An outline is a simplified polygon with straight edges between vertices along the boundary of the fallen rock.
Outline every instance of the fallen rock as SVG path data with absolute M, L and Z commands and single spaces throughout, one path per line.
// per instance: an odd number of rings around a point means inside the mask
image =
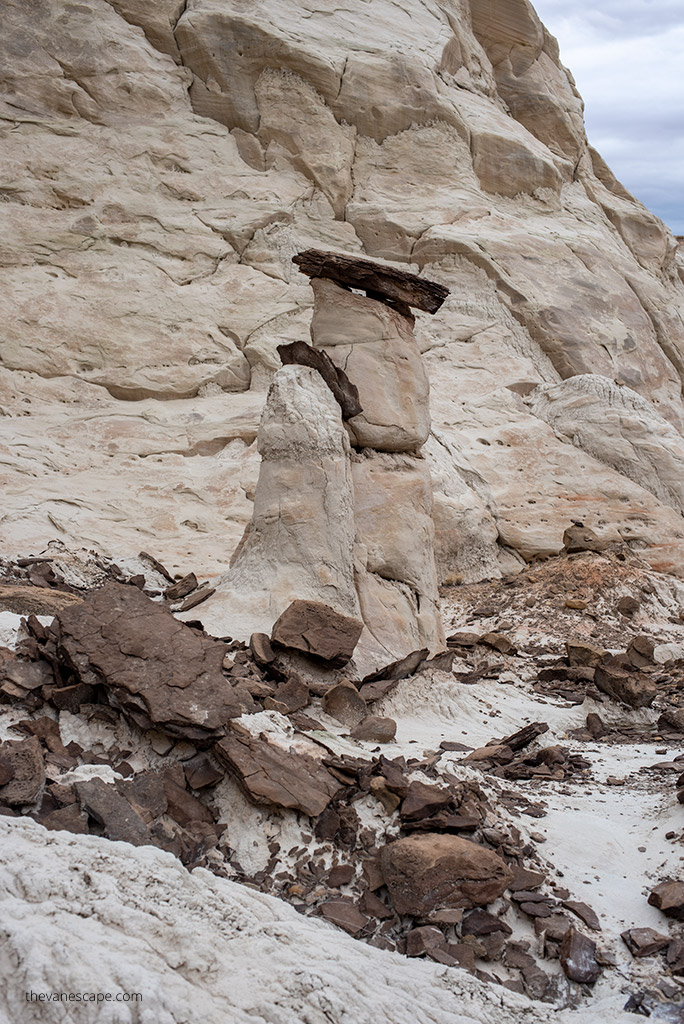
M 264 633 L 252 633 L 249 644 L 252 655 L 256 664 L 263 668 L 269 667 L 275 660 L 276 656 L 273 650 L 269 636 Z
M 596 944 L 590 939 L 571 926 L 566 932 L 563 938 L 560 951 L 560 959 L 561 965 L 566 975 L 570 980 L 585 984 L 595 984 L 602 970 L 596 959 Z
M 323 710 L 328 714 L 350 728 L 356 728 L 367 716 L 367 708 L 365 700 L 354 685 L 347 680 L 341 680 L 338 684 L 330 688 L 325 694 L 322 700 Z
M 563 906 L 578 917 L 592 930 L 601 930 L 601 926 L 598 917 L 593 909 L 583 902 L 576 901 L 564 900 Z
M 370 919 L 365 915 L 352 903 L 342 900 L 331 900 L 320 904 L 319 911 L 325 918 L 343 929 L 351 935 L 357 935 L 368 923 Z
M 651 928 L 632 928 L 621 933 L 621 938 L 634 957 L 643 957 L 650 956 L 664 949 L 670 942 L 670 937 L 657 932 Z
M 595 682 L 598 689 L 614 699 L 632 708 L 648 707 L 652 704 L 657 692 L 656 686 L 648 677 L 635 674 L 613 663 L 605 662 L 596 667 L 595 674 Z
M 58 632 L 57 651 L 62 661 L 76 672 L 83 683 L 103 686 L 115 704 L 142 729 L 160 726 L 168 733 L 190 739 L 201 739 L 217 734 L 228 721 L 242 713 L 239 701 L 223 675 L 222 664 L 226 651 L 225 645 L 176 620 L 166 608 L 153 602 L 135 587 L 112 583 L 88 595 L 82 603 L 57 615 Z
M 248 797 L 257 804 L 272 805 L 296 809 L 312 817 L 320 815 L 343 786 L 321 763 L 305 755 L 286 750 L 273 744 L 263 735 L 258 738 L 231 728 L 223 739 L 213 747 L 216 758 L 231 771 Z
M 606 650 L 588 642 L 567 641 L 565 646 L 568 659 L 570 666 L 583 666 L 596 667 L 606 655 Z
M 609 546 L 607 542 L 600 539 L 595 532 L 595 531 L 588 527 L 574 525 L 564 531 L 563 538 L 563 544 L 565 549 L 568 554 L 576 553 L 584 551 L 603 552 Z
M 423 915 L 440 908 L 482 906 L 498 898 L 512 881 L 513 875 L 501 858 L 490 850 L 457 836 L 428 833 L 396 840 L 381 849 L 381 868 L 396 912 Z
M 403 822 L 412 822 L 427 818 L 449 807 L 453 802 L 453 797 L 450 791 L 442 787 L 426 784 L 419 781 L 414 781 L 409 784 L 407 793 L 402 802 L 400 815 Z
M 444 945 L 445 941 L 444 933 L 436 926 L 426 925 L 412 929 L 406 934 L 406 956 L 413 957 L 425 955 L 429 951 Z
M 351 734 L 352 738 L 360 740 L 382 743 L 388 743 L 394 741 L 396 734 L 397 724 L 395 720 L 391 718 L 371 715 L 365 718 L 356 726 L 352 729 Z
M 124 796 L 119 793 L 114 785 L 105 783 L 102 779 L 97 778 L 75 784 L 75 790 L 81 807 L 101 828 L 104 835 L 111 840 L 127 842 L 135 846 L 154 845 L 150 829 Z
M 172 601 L 180 600 L 188 595 L 193 591 L 197 589 L 198 583 L 197 576 L 193 573 L 189 573 L 171 586 L 167 588 L 164 595 L 167 600 Z
M 500 918 L 488 912 L 481 909 L 475 909 L 464 916 L 461 931 L 463 935 L 485 936 L 493 933 L 500 932 L 505 935 L 512 935 L 512 928 Z
M 654 651 L 657 643 L 649 637 L 644 635 L 638 635 L 629 642 L 626 653 L 629 659 L 634 666 L 640 668 L 649 666 L 655 664 Z
M 684 881 L 666 881 L 658 885 L 653 889 L 648 898 L 648 903 L 662 911 L 667 916 L 679 920 L 684 920 Z
M 224 773 L 217 769 L 207 755 L 203 753 L 199 753 L 184 763 L 183 768 L 188 785 L 193 789 L 198 790 L 214 785 L 222 779 Z
M 288 681 L 277 687 L 272 699 L 285 707 L 285 714 L 292 714 L 297 711 L 301 710 L 310 704 L 310 697 L 309 688 L 305 682 L 300 678 L 296 676 L 292 676 Z M 268 706 L 265 701 L 264 707 Z
M 331 607 L 320 602 L 305 600 L 295 600 L 287 607 L 274 624 L 270 640 L 285 647 L 317 656 L 335 666 L 342 666 L 350 660 L 363 629 L 363 623 L 357 619 L 341 614 Z
M 677 732 L 684 732 L 684 708 L 679 708 L 675 709 L 667 709 L 660 717 L 658 721 L 658 728 L 662 729 L 666 727 Z
M 38 798 L 45 783 L 45 773 L 42 749 L 38 739 L 33 736 L 23 740 L 8 740 L 0 743 L 0 764 L 7 780 L 4 785 L 0 785 L 0 803 L 14 808 L 34 803 Z

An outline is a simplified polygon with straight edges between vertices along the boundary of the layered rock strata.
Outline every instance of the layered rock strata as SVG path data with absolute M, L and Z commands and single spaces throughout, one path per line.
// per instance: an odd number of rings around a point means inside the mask
M 364 624 L 352 664 L 344 670 L 361 677 L 418 649 L 440 650 L 445 642 L 438 611 L 438 586 L 435 566 L 432 488 L 428 464 L 420 453 L 430 431 L 428 379 L 413 332 L 412 304 L 436 311 L 447 295 L 445 288 L 382 264 L 313 250 L 294 258 L 311 277 L 315 300 L 311 331 L 313 349 L 300 342 L 282 349 L 287 364 L 276 373 L 268 395 L 257 442 L 263 460 L 255 493 L 254 515 L 235 554 L 232 566 L 202 610 L 203 623 L 215 633 L 231 632 L 244 640 L 253 632 L 270 633 L 274 623 L 292 602 L 315 601 Z M 353 285 L 366 291 L 364 295 L 351 291 Z

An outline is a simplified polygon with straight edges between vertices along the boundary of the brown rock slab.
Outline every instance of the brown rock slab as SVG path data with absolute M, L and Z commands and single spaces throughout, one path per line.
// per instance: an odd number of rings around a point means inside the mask
M 581 666 L 596 667 L 606 655 L 606 650 L 587 642 L 571 641 L 567 641 L 565 646 L 568 659 L 570 666 Z
M 81 808 L 101 826 L 104 835 L 111 840 L 127 842 L 135 846 L 154 845 L 150 830 L 141 817 L 132 807 L 126 798 L 120 794 L 114 785 L 105 783 L 102 779 L 95 778 L 88 781 L 76 783 L 74 788 Z
M 401 270 L 375 261 L 339 253 L 310 249 L 294 256 L 293 261 L 303 273 L 312 278 L 320 277 L 332 280 L 344 286 L 363 290 L 372 297 L 386 302 L 401 311 L 414 307 L 433 314 L 440 308 L 449 293 L 446 287 Z
M 263 633 L 253 633 L 250 638 L 250 649 L 253 657 L 256 664 L 263 668 L 267 667 L 275 660 L 276 656 L 273 650 L 269 636 Z
M 480 643 L 490 647 L 505 655 L 514 655 L 518 652 L 515 644 L 507 637 L 503 634 L 496 632 L 488 632 L 480 637 Z
M 280 806 L 299 810 L 314 818 L 322 813 L 342 786 L 321 763 L 308 756 L 283 749 L 270 742 L 265 736 L 255 737 L 231 728 L 223 739 L 214 746 L 214 753 L 218 760 L 229 769 L 249 798 L 258 804 Z
M 355 618 L 341 614 L 331 607 L 320 602 L 305 600 L 295 600 L 288 606 L 275 623 L 271 635 L 271 641 L 288 648 L 314 655 L 336 666 L 341 666 L 347 663 L 351 658 L 363 628 L 363 623 Z
M 654 650 L 657 642 L 645 635 L 641 634 L 631 639 L 629 643 L 626 652 L 631 663 L 636 667 L 645 667 L 654 664 Z
M 644 957 L 652 955 L 664 949 L 670 942 L 670 938 L 650 928 L 633 928 L 621 933 L 621 938 L 634 957 Z
M 342 900 L 330 900 L 319 905 L 320 912 L 325 918 L 343 929 L 351 935 L 357 935 L 368 923 L 370 919 L 365 915 L 352 903 Z
M 293 676 L 286 682 L 277 687 L 272 699 L 283 705 L 285 709 L 285 714 L 292 714 L 303 709 L 310 704 L 310 696 L 309 687 L 301 678 Z
M 544 873 L 518 866 L 513 866 L 511 870 L 513 874 L 513 879 L 511 886 L 512 891 L 522 891 L 533 890 L 539 887 L 547 879 Z
M 349 419 L 360 414 L 363 410 L 360 402 L 358 389 L 349 379 L 345 371 L 336 366 L 325 351 L 313 347 L 302 341 L 297 341 L 291 344 L 276 346 L 283 365 L 294 364 L 308 366 L 318 371 L 325 381 L 340 406 L 343 420 Z
M 590 929 L 600 931 L 601 927 L 598 917 L 594 910 L 585 903 L 580 901 L 575 901 L 565 900 L 562 906 L 581 919 Z
M 671 709 L 671 708 L 662 713 L 658 721 L 658 728 L 672 730 L 678 732 L 684 732 L 684 708 Z
M 90 593 L 82 603 L 59 614 L 57 650 L 63 661 L 76 671 L 81 681 L 89 685 L 103 685 L 115 704 L 141 728 L 148 729 L 155 725 L 162 726 L 167 733 L 191 739 L 201 739 L 217 734 L 229 720 L 241 714 L 240 704 L 221 671 L 226 645 L 176 620 L 166 608 L 153 602 L 135 587 L 111 583 L 99 590 Z
M 334 866 L 327 875 L 327 883 L 330 887 L 335 888 L 348 884 L 352 881 L 355 873 L 353 865 L 348 864 Z
M 369 889 L 365 890 L 359 901 L 359 906 L 362 912 L 370 916 L 382 920 L 386 920 L 394 916 L 393 911 L 378 897 Z
M 93 686 L 81 682 L 64 687 L 55 688 L 51 691 L 49 699 L 50 703 L 59 710 L 65 710 L 73 714 L 78 715 L 82 704 L 89 704 L 95 702 L 95 689 Z
M 684 920 L 684 881 L 666 881 L 658 885 L 653 889 L 648 898 L 648 903 L 656 907 L 669 917 L 679 920 Z
M 66 831 L 78 834 L 89 834 L 87 814 L 81 808 L 78 803 L 73 803 L 63 807 L 59 807 L 49 813 L 39 816 L 38 821 L 48 830 Z
M 206 754 L 200 753 L 195 756 L 183 764 L 183 768 L 188 785 L 193 789 L 198 790 L 214 785 L 220 781 L 223 777 L 224 773 L 217 768 Z
M 196 575 L 191 572 L 176 582 L 171 586 L 167 588 L 164 595 L 167 600 L 172 601 L 180 600 L 188 595 L 192 592 L 197 589 L 198 583 Z
M 387 743 L 391 742 L 395 739 L 397 726 L 396 722 L 393 718 L 370 715 L 361 721 L 351 732 L 352 738 L 373 742 L 382 743 Z
M 328 714 L 350 728 L 356 728 L 367 716 L 367 707 L 364 699 L 354 685 L 347 680 L 341 680 L 338 684 L 330 688 L 323 697 L 322 704 L 323 710 Z
M 461 930 L 463 935 L 471 934 L 469 935 L 483 936 L 498 932 L 508 935 L 512 934 L 512 930 L 509 925 L 500 918 L 488 912 L 481 909 L 475 909 L 464 916 Z
M 647 677 L 627 670 L 615 664 L 604 663 L 597 666 L 595 673 L 595 682 L 598 689 L 622 703 L 633 708 L 647 707 L 651 705 L 657 693 L 656 685 Z
M 429 951 L 444 945 L 445 941 L 444 933 L 438 928 L 430 925 L 426 925 L 409 930 L 406 936 L 406 956 L 413 957 L 425 955 Z
M 427 784 L 418 781 L 414 781 L 409 784 L 407 793 L 401 805 L 400 815 L 403 821 L 415 821 L 429 817 L 450 806 L 453 802 L 453 797 L 450 791 L 441 787 Z
M 441 908 L 483 906 L 500 897 L 512 880 L 512 874 L 504 862 L 493 852 L 459 836 L 425 833 L 398 840 L 387 845 L 381 851 L 381 868 L 394 906 L 398 913 L 422 915 Z
M 509 747 L 512 751 L 516 752 L 522 749 L 549 729 L 548 723 L 544 722 L 534 722 L 524 727 L 512 734 L 503 738 L 499 742 L 500 744 Z
M 601 968 L 596 959 L 596 944 L 586 936 L 577 931 L 574 927 L 570 927 L 565 934 L 561 944 L 560 955 L 560 961 L 564 972 L 569 979 L 579 983 L 592 985 L 596 982 L 601 972 Z
M 387 681 L 394 683 L 415 673 L 426 660 L 429 653 L 428 648 L 422 648 L 411 652 L 399 660 L 390 663 L 363 678 L 361 688 L 363 692 L 371 684 Z M 387 690 L 378 692 L 378 696 L 382 696 Z
M 37 738 L 33 736 L 26 739 L 0 742 L 0 764 L 2 764 L 7 782 L 0 786 L 0 803 L 14 808 L 34 803 L 38 799 L 45 782 L 45 771 L 41 746 Z

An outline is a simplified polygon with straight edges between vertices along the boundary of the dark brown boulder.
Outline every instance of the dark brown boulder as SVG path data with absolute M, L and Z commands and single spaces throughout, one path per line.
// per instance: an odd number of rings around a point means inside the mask
M 625 669 L 611 660 L 597 666 L 595 672 L 595 682 L 598 689 L 620 702 L 632 708 L 648 707 L 652 704 L 657 692 L 655 684 L 646 676 L 634 671 L 630 671 Z
M 322 701 L 323 710 L 328 714 L 350 728 L 358 726 L 367 716 L 367 704 L 355 686 L 347 680 L 342 680 L 329 689 L 325 694 Z
M 103 686 L 114 703 L 141 728 L 160 726 L 169 734 L 200 740 L 216 735 L 229 720 L 241 714 L 240 703 L 221 669 L 227 646 L 176 620 L 166 608 L 153 602 L 135 587 L 111 583 L 100 590 L 90 593 L 82 603 L 59 614 L 56 621 L 58 632 L 57 651 L 62 660 L 76 672 L 83 683 Z
M 427 784 L 417 781 L 412 781 L 409 785 L 407 794 L 403 800 L 400 812 L 401 820 L 410 822 L 430 817 L 438 812 L 447 808 L 453 803 L 453 797 L 450 791 L 441 787 Z
M 586 984 L 594 984 L 600 975 L 601 969 L 596 959 L 596 944 L 590 939 L 571 926 L 566 932 L 561 943 L 560 960 L 564 972 L 569 979 L 576 982 Z
M 500 897 L 514 877 L 502 859 L 490 850 L 458 836 L 427 833 L 398 840 L 387 845 L 381 851 L 381 868 L 396 912 L 423 915 L 439 908 L 483 906 Z
M 634 957 L 644 957 L 652 955 L 664 949 L 670 942 L 670 937 L 659 933 L 650 928 L 633 928 L 621 933 L 621 938 Z
M 445 937 L 443 932 L 439 928 L 430 925 L 427 925 L 412 929 L 406 934 L 406 955 L 410 957 L 422 956 L 431 950 L 441 947 L 445 944 Z
M 397 726 L 396 722 L 393 718 L 370 715 L 363 719 L 351 732 L 351 736 L 356 739 L 380 743 L 386 743 L 391 742 L 395 739 Z
M 149 827 L 132 807 L 126 798 L 119 793 L 115 785 L 105 783 L 102 779 L 97 778 L 75 784 L 75 789 L 81 809 L 101 827 L 104 835 L 111 840 L 127 842 L 135 846 L 154 845 Z
M 265 736 L 255 737 L 234 726 L 214 748 L 214 753 L 218 760 L 230 770 L 248 797 L 258 804 L 279 806 L 296 809 L 313 817 L 322 813 L 330 801 L 343 787 L 321 763 L 306 755 L 286 750 L 271 743 Z
M 653 889 L 648 898 L 648 903 L 656 907 L 669 917 L 679 920 L 684 920 L 684 881 L 666 881 L 658 885 Z
M 271 641 L 282 646 L 316 656 L 336 666 L 341 666 L 347 663 L 352 657 L 363 628 L 363 623 L 355 618 L 341 614 L 331 607 L 320 602 L 305 600 L 295 600 L 285 610 L 274 624 L 271 636 Z
M 319 910 L 325 918 L 343 929 L 352 935 L 356 935 L 368 924 L 369 920 L 353 903 L 342 900 L 332 900 L 321 904 Z

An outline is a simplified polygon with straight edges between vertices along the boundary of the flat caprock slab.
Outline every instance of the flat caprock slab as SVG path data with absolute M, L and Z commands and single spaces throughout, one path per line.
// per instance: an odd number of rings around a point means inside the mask
M 403 312 L 412 307 L 434 314 L 441 306 L 449 293 L 447 288 L 437 283 L 375 261 L 345 254 L 310 249 L 294 256 L 293 261 L 303 273 L 312 278 L 328 278 L 344 286 L 365 290 L 369 296 L 386 302 Z

